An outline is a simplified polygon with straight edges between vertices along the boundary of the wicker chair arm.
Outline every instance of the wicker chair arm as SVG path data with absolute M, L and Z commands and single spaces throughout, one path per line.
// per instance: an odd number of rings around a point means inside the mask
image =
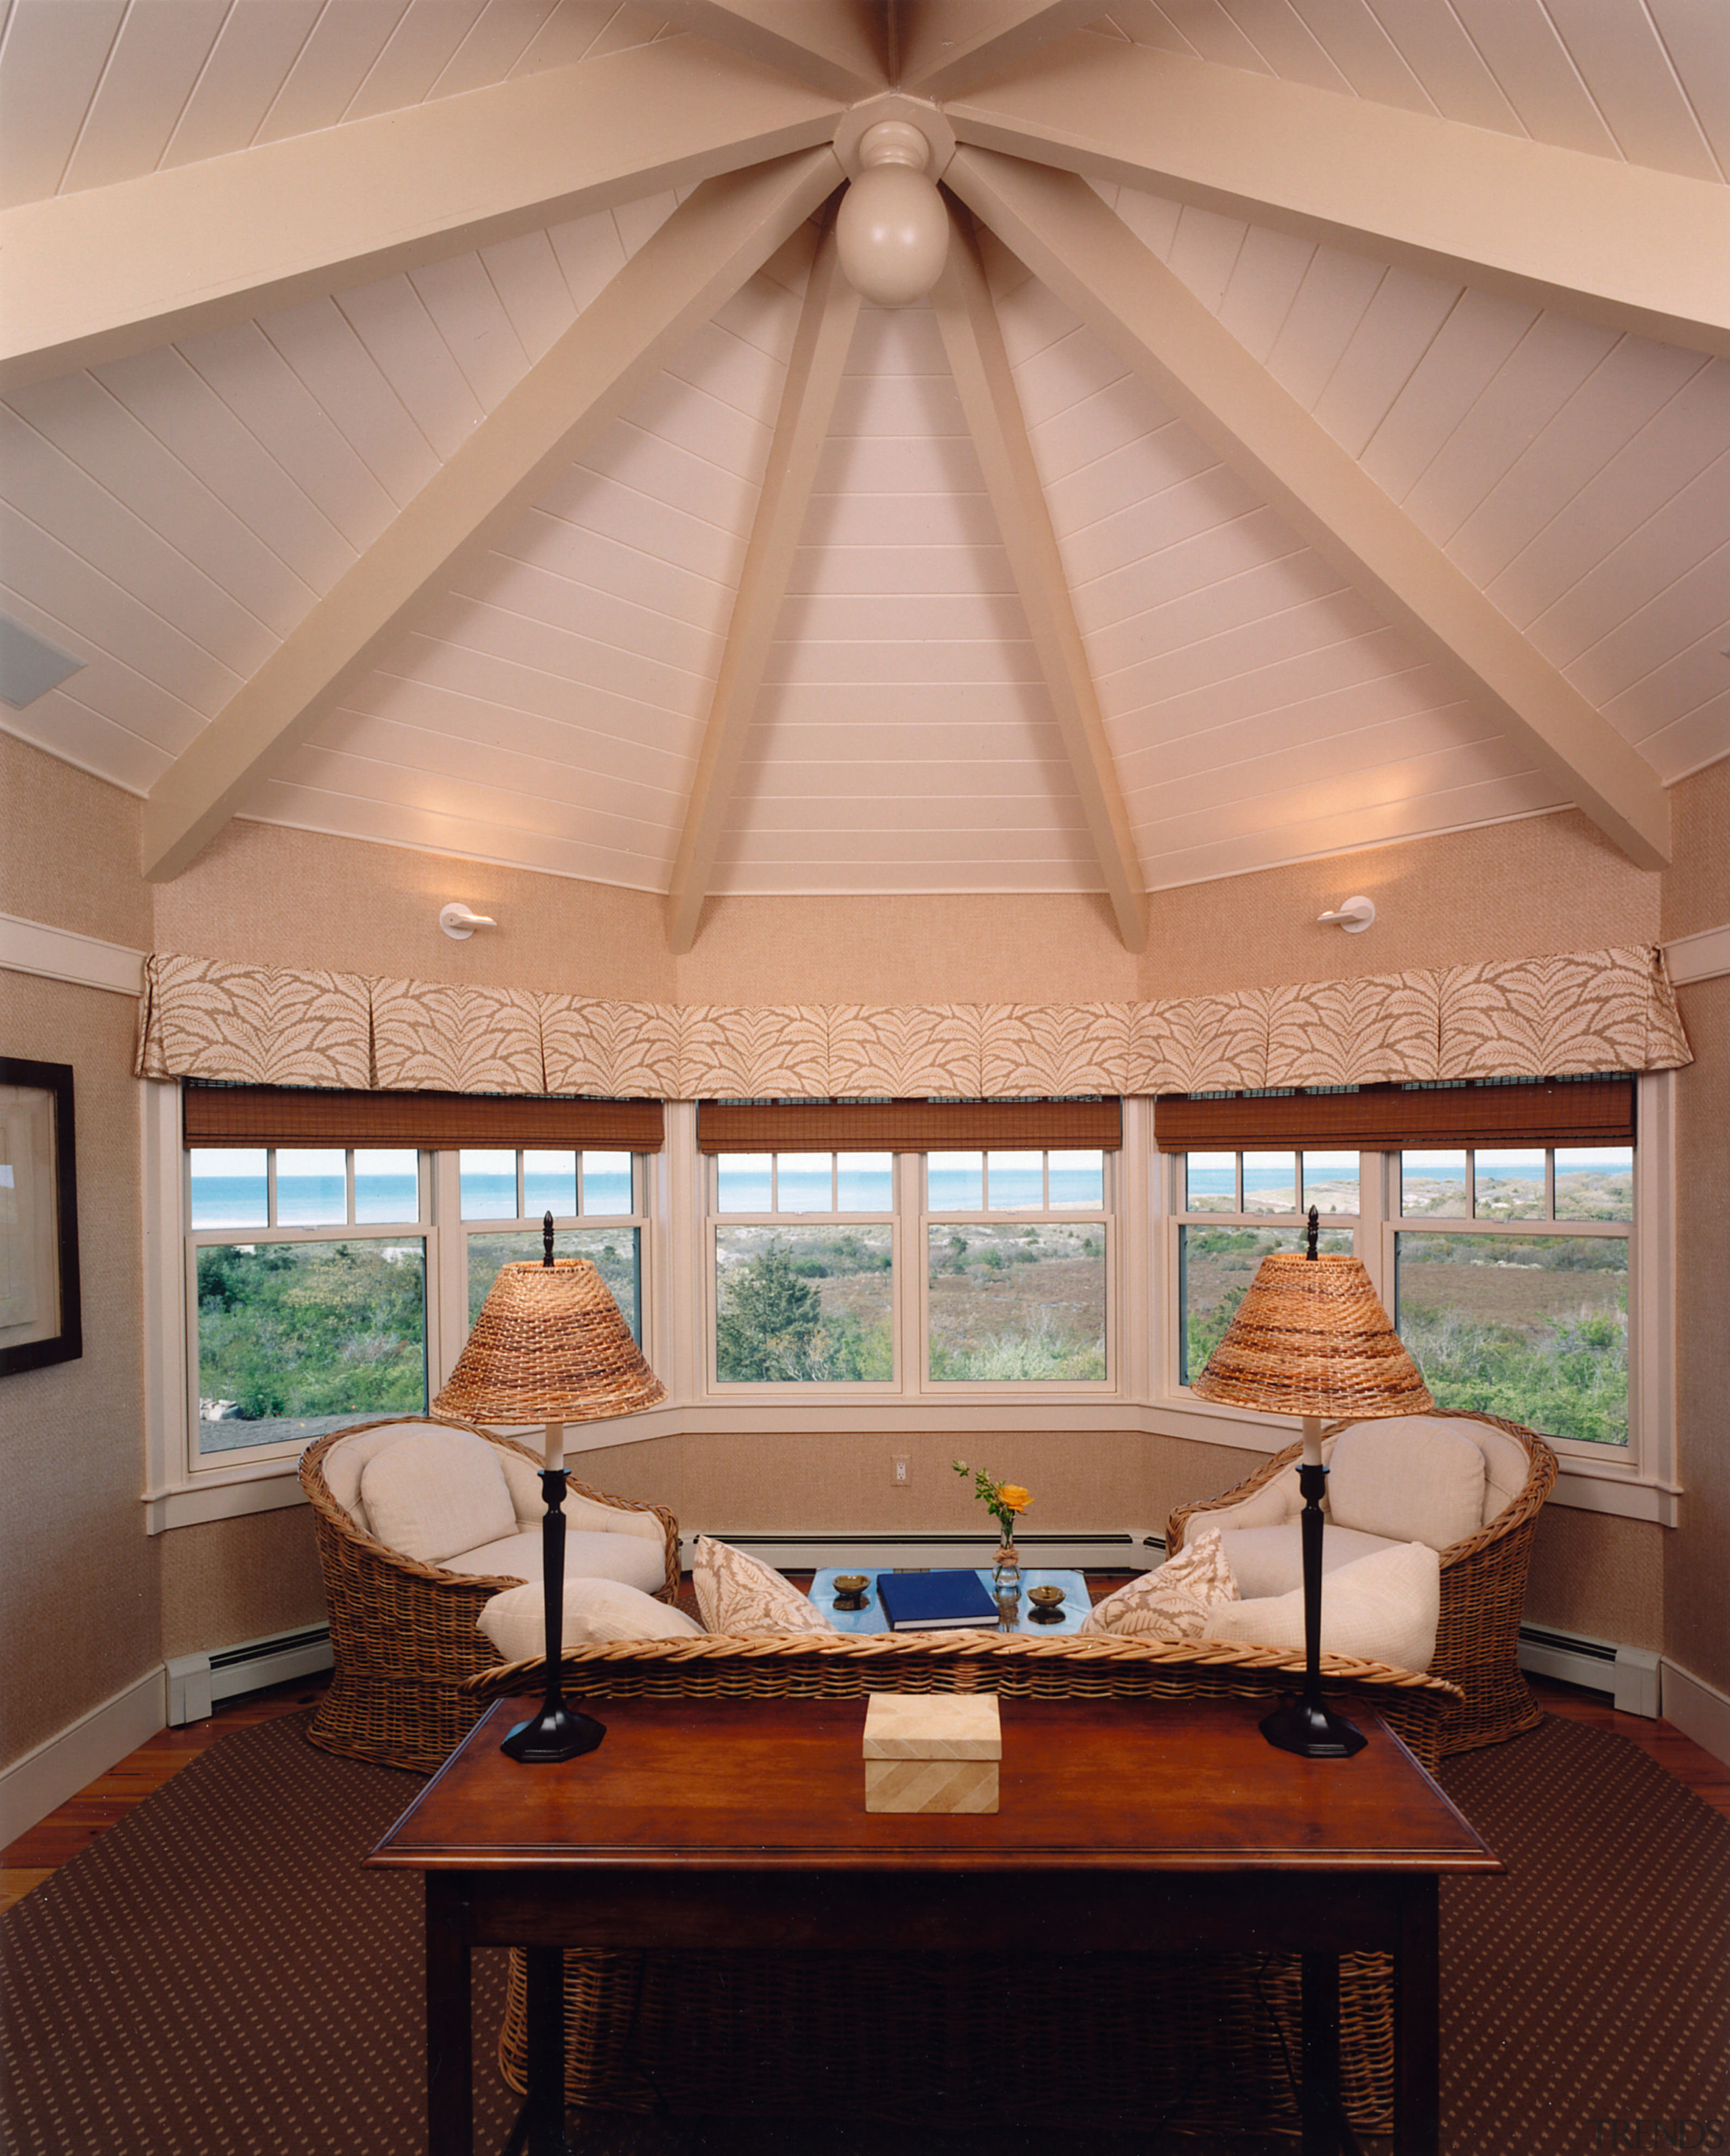
M 1256 1496 L 1301 1457 L 1301 1444 L 1297 1442 L 1280 1451 L 1245 1480 L 1223 1493 L 1176 1508 L 1169 1517 L 1167 1532 L 1167 1556 L 1173 1556 L 1183 1547 L 1188 1523 L 1199 1513 L 1214 1514 L 1235 1508 Z M 1265 1520 L 1258 1514 L 1250 1524 L 1267 1524 L 1287 1517 L 1295 1517 L 1299 1508 L 1294 1487 L 1291 1503 L 1277 1514 L 1271 1514 Z

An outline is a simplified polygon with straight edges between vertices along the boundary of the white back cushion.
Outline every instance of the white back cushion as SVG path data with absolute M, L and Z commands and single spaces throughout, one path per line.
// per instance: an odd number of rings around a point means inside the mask
M 328 1491 L 362 1532 L 373 1532 L 361 1493 L 361 1476 L 367 1461 L 417 1431 L 438 1428 L 434 1424 L 417 1420 L 389 1421 L 379 1427 L 339 1439 L 325 1455 L 321 1469 Z
M 701 1635 L 701 1627 L 685 1614 L 630 1586 L 608 1579 L 567 1579 L 562 1598 L 562 1638 L 566 1645 Z M 495 1595 L 484 1605 L 476 1626 L 508 1663 L 543 1656 L 546 1644 L 544 1589 L 537 1581 Z
M 471 1433 L 423 1425 L 379 1452 L 362 1467 L 361 1491 L 376 1537 L 388 1547 L 429 1564 L 439 1564 L 455 1552 L 516 1532 L 517 1520 L 506 1476 L 494 1446 Z
M 1224 1532 L 1221 1536 L 1224 1554 L 1241 1597 L 1255 1599 L 1284 1594 L 1301 1584 L 1301 1526 L 1295 1521 L 1282 1525 Z M 1322 1564 L 1324 1575 L 1390 1545 L 1389 1538 L 1362 1533 L 1330 1522 L 1325 1527 L 1322 1543 Z
M 1427 1544 L 1414 1543 L 1379 1551 L 1327 1576 L 1322 1599 L 1322 1651 L 1383 1662 L 1419 1672 L 1427 1671 L 1434 1656 L 1439 1614 L 1439 1558 Z M 1217 1603 L 1209 1610 L 1202 1636 L 1233 1643 L 1271 1646 L 1301 1654 L 1305 1646 L 1303 1592 L 1301 1588 L 1277 1598 Z
M 1339 1434 L 1332 1446 L 1327 1486 L 1330 1516 L 1342 1527 L 1400 1542 L 1421 1542 L 1439 1551 L 1472 1533 L 1483 1523 L 1485 1457 L 1478 1445 L 1456 1424 L 1423 1417 L 1400 1417 L 1356 1424 Z

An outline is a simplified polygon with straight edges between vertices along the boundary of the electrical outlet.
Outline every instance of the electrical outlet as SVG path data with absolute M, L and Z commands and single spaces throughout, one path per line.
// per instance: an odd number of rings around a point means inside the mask
M 910 1460 L 908 1455 L 893 1455 L 891 1466 L 891 1481 L 896 1486 L 906 1486 L 910 1480 Z

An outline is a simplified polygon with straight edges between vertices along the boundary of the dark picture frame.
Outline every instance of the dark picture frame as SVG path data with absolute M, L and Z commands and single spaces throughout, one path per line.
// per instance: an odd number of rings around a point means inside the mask
M 0 1056 L 0 1376 L 81 1358 L 83 1353 L 76 1201 L 74 1072 L 71 1065 Z

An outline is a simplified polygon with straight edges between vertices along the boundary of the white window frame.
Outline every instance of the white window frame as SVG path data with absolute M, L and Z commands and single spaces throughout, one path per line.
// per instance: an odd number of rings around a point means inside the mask
M 1005 1402 L 1029 1407 L 1042 1400 L 1068 1406 L 1082 1401 L 1120 1402 L 1126 1398 L 1117 1346 L 1125 1329 L 1118 1319 L 1119 1250 L 1124 1239 L 1118 1156 L 1111 1148 L 1029 1146 L 960 1150 L 1039 1152 L 1101 1149 L 1104 1163 L 1101 1206 L 1002 1209 L 928 1208 L 927 1151 L 892 1151 L 892 1207 L 888 1212 L 721 1213 L 718 1208 L 718 1156 L 706 1156 L 701 1163 L 703 1398 L 716 1404 L 752 1400 L 786 1405 L 796 1400 L 824 1405 L 866 1400 L 906 1404 Z M 716 1229 L 726 1226 L 822 1227 L 885 1226 L 891 1228 L 891 1321 L 896 1353 L 895 1378 L 838 1382 L 823 1384 L 723 1382 L 716 1375 L 716 1331 L 719 1305 L 718 1269 L 714 1261 Z M 1101 1226 L 1105 1243 L 1104 1314 L 1107 1377 L 1102 1380 L 966 1381 L 930 1378 L 927 1351 L 930 1318 L 929 1230 L 933 1227 L 1003 1226 L 1012 1221 L 1030 1225 Z
M 1399 1148 L 1360 1152 L 1359 1214 L 1322 1216 L 1322 1228 L 1353 1229 L 1355 1247 L 1385 1306 L 1392 1309 L 1395 1235 L 1400 1231 L 1497 1235 L 1625 1233 L 1629 1246 L 1630 1391 L 1628 1445 L 1609 1447 L 1566 1439 L 1551 1440 L 1561 1463 L 1555 1498 L 1573 1507 L 1675 1525 L 1680 1487 L 1675 1472 L 1673 1342 L 1675 1177 L 1673 1073 L 1657 1071 L 1637 1078 L 1634 1219 L 1626 1225 L 1576 1221 L 1403 1220 L 1399 1212 Z M 1169 1154 L 1156 1163 L 1158 1352 L 1153 1404 L 1180 1425 L 1173 1433 L 1239 1448 L 1290 1443 L 1292 1430 L 1285 1419 L 1202 1402 L 1178 1379 L 1181 1335 L 1179 1229 L 1194 1221 L 1235 1224 L 1235 1214 L 1185 1214 L 1182 1200 L 1183 1154 Z M 1219 1147 L 1214 1151 L 1287 1150 L 1284 1147 Z M 1249 1216 L 1267 1227 L 1290 1216 Z M 1337 1146 L 1291 1150 L 1342 1151 Z

